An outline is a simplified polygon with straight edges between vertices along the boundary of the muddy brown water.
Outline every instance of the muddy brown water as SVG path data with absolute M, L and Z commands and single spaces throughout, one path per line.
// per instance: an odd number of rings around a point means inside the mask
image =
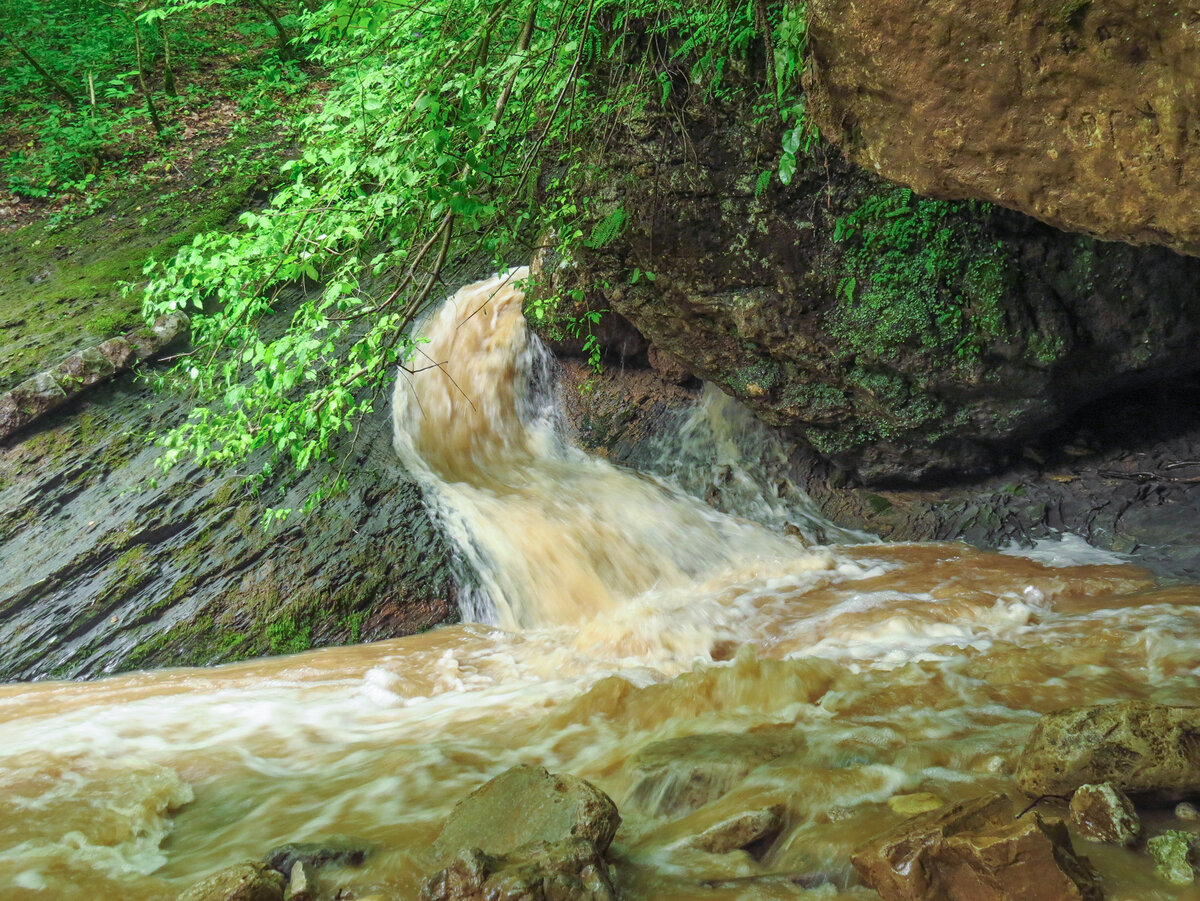
M 414 899 L 429 868 L 424 854 L 456 800 L 517 762 L 535 763 L 590 779 L 616 799 L 624 819 L 611 852 L 629 899 L 871 898 L 848 867 L 851 848 L 902 819 L 885 803 L 898 793 L 931 792 L 950 802 L 996 789 L 1016 794 L 1010 773 L 1035 717 L 1064 706 L 1132 698 L 1196 704 L 1200 648 L 1200 591 L 1191 586 L 1162 587 L 1137 567 L 1115 562 L 1087 563 L 1069 545 L 1047 562 L 949 544 L 883 544 L 827 527 L 841 543 L 824 546 L 709 508 L 665 482 L 611 466 L 571 447 L 557 419 L 549 361 L 522 324 L 518 271 L 462 290 L 427 324 L 421 372 L 399 378 L 394 401 L 397 451 L 422 482 L 435 515 L 482 578 L 460 601 L 472 623 L 402 639 L 202 670 L 165 670 L 86 682 L 0 686 L 0 897 L 7 899 L 169 899 L 205 873 L 285 843 L 341 833 L 379 844 L 364 868 L 326 872 L 324 885 L 368 897 Z M 760 767 L 726 794 L 684 816 L 656 816 L 636 800 L 630 758 L 650 742 L 707 732 L 774 732 L 794 739 L 795 749 Z M 761 857 L 691 851 L 684 839 L 736 813 L 779 805 L 785 810 L 786 829 Z M 1101 873 L 1110 899 L 1200 898 L 1159 880 L 1143 855 L 1076 841 Z

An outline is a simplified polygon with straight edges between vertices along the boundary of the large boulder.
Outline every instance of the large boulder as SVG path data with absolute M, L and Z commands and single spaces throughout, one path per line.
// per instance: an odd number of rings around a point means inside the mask
M 1082 785 L 1107 782 L 1125 792 L 1155 800 L 1175 800 L 1200 793 L 1200 708 L 1171 707 L 1144 701 L 1128 701 L 1112 704 L 1069 709 L 1045 715 L 1035 726 L 1018 762 L 1016 777 L 1021 789 L 1031 796 L 1068 795 Z
M 1045 823 L 1035 812 L 1017 820 L 1010 801 L 1005 795 L 993 795 L 959 803 L 912 818 L 854 851 L 852 862 L 865 881 L 887 901 L 1099 901 L 1103 895 L 1087 862 L 1075 856 L 1065 828 L 1061 823 Z
M 556 842 L 577 838 L 591 843 L 601 855 L 607 850 L 621 820 L 617 808 L 609 797 L 586 780 L 570 775 L 551 774 L 544 767 L 521 765 L 508 770 L 486 783 L 456 805 L 431 848 L 431 856 L 442 867 L 465 849 L 478 849 L 490 856 L 506 855 L 529 843 Z
M 1006 5 L 985 0 L 897 0 L 869 3 L 850 0 L 815 0 L 809 6 L 811 63 L 806 83 L 823 135 L 862 165 L 931 197 L 980 199 L 1015 208 L 1057 227 L 1135 243 L 1160 243 L 1187 254 L 1200 254 L 1200 57 L 1196 6 L 1183 0 L 1144 3 L 1137 0 L 1020 0 Z

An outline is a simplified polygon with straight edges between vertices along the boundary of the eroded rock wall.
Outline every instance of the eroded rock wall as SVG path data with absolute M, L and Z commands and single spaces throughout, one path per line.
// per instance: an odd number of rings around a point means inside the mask
M 652 344 L 652 357 L 673 360 L 749 405 L 768 424 L 787 428 L 840 466 L 877 485 L 976 475 L 992 470 L 1033 436 L 1057 425 L 1069 412 L 1114 390 L 1200 367 L 1200 261 L 1156 247 L 1138 248 L 1065 233 L 987 203 L 932 201 L 879 179 L 846 161 L 834 148 L 820 144 L 785 188 L 772 173 L 778 162 L 779 135 L 736 94 L 719 100 L 696 93 L 687 104 L 631 120 L 606 153 L 606 168 L 584 190 L 597 202 L 597 239 L 567 266 L 550 256 L 541 269 L 558 288 L 583 289 L 586 304 L 625 315 Z M 615 238 L 601 225 L 620 210 L 625 227 Z

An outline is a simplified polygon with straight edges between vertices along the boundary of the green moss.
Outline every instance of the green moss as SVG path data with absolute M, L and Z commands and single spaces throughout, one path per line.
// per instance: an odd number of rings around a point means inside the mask
M 737 369 L 730 378 L 729 383 L 732 388 L 740 394 L 747 394 L 753 397 L 763 396 L 777 387 L 783 380 L 782 367 L 776 362 L 769 360 L 761 360 L 753 364 Z
M 281 158 L 279 149 L 245 137 L 208 152 L 197 161 L 196 170 L 205 180 L 173 195 L 164 195 L 154 182 L 131 175 L 117 200 L 65 226 L 56 227 L 49 222 L 34 223 L 12 232 L 0 232 L 0 392 L 46 368 L 73 351 L 140 324 L 140 296 L 123 291 L 123 284 L 137 282 L 147 259 L 169 257 L 196 234 L 227 222 L 246 206 L 256 185 L 276 168 Z
M 989 344 L 1008 338 L 1002 302 L 1013 266 L 998 243 L 988 243 L 978 225 L 967 214 L 984 208 L 975 204 L 955 204 L 918 198 L 908 189 L 895 189 L 868 198 L 850 214 L 836 222 L 834 238 L 845 246 L 836 293 L 836 304 L 828 319 L 830 331 L 854 354 L 868 361 L 897 362 L 908 354 L 918 352 L 945 366 L 972 367 L 979 364 Z

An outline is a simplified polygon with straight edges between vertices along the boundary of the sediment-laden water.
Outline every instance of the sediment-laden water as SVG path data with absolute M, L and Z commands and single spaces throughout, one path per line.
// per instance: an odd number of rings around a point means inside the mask
M 617 468 L 570 447 L 557 420 L 551 362 L 523 324 L 518 270 L 459 291 L 426 325 L 421 358 L 396 383 L 396 449 L 423 482 L 430 506 L 481 578 L 461 601 L 472 623 L 404 639 L 208 669 L 143 673 L 84 684 L 46 683 L 0 687 L 0 898 L 168 899 L 208 872 L 287 842 L 343 833 L 380 847 L 363 869 L 326 873 L 326 885 L 351 887 L 359 897 L 414 899 L 429 869 L 424 853 L 453 804 L 485 780 L 522 761 L 584 776 L 616 799 L 624 820 L 612 850 L 625 896 L 634 899 L 870 898 L 873 893 L 854 884 L 847 857 L 854 846 L 903 818 L 885 803 L 898 793 L 929 792 L 951 801 L 993 790 L 1016 792 L 1009 774 L 1037 715 L 1064 706 L 1131 698 L 1194 704 L 1200 658 L 1200 591 L 1190 586 L 1165 587 L 1119 561 L 1073 565 L 1073 544 L 1031 557 L 985 553 L 958 545 L 886 545 L 805 518 L 784 535 L 780 514 L 746 503 L 768 525 L 714 511 L 673 484 Z M 628 761 L 650 742 L 707 732 L 773 733 L 791 748 L 705 807 L 671 815 L 670 780 L 651 798 Z M 681 840 L 733 814 L 775 806 L 785 810 L 786 829 L 761 857 L 689 850 Z M 1194 898 L 1160 881 L 1132 851 L 1086 845 L 1112 899 Z

